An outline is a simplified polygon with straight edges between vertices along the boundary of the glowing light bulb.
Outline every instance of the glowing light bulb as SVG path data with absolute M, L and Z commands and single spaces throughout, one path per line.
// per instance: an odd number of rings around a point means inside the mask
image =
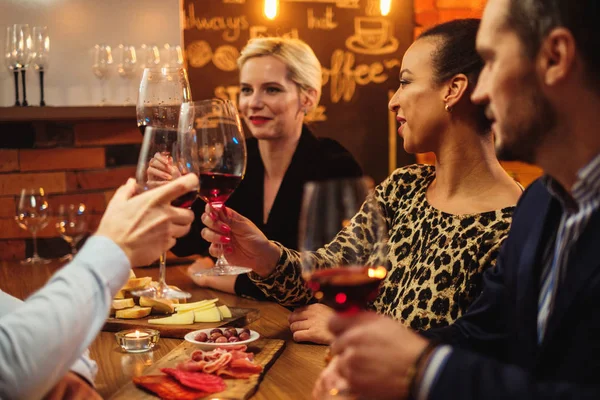
M 264 5 L 264 13 L 267 18 L 271 20 L 275 18 L 277 16 L 278 8 L 278 0 L 265 0 Z
M 380 8 L 381 14 L 382 16 L 386 16 L 389 14 L 391 7 L 391 1 L 393 0 L 380 0 Z

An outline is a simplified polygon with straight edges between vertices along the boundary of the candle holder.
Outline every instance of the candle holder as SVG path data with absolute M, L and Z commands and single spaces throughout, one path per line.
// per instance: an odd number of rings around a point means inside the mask
M 160 335 L 159 331 L 151 329 L 140 328 L 138 329 L 131 329 L 122 331 L 115 333 L 116 341 L 123 350 L 130 353 L 139 353 L 151 350 L 159 340 Z

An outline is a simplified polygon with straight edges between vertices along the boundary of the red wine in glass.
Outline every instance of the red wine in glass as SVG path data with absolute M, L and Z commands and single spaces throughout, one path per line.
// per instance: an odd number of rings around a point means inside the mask
M 349 314 L 354 314 L 364 309 L 369 301 L 373 301 L 377 297 L 381 281 L 385 278 L 387 271 L 384 267 L 345 266 L 336 268 L 319 270 L 311 274 L 307 282 L 307 286 L 312 290 L 316 299 L 340 313 Z
M 227 200 L 241 181 L 242 177 L 238 175 L 208 172 L 201 172 L 199 175 L 200 184 L 199 197 L 206 202 L 211 204 L 218 208 Z
M 191 191 L 179 197 L 171 202 L 172 205 L 176 207 L 185 208 L 191 208 L 192 205 L 197 198 L 198 196 L 198 192 L 196 191 Z

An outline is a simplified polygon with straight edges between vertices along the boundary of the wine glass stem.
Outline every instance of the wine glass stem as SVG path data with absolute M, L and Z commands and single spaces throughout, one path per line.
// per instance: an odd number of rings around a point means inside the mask
M 104 78 L 102 78 L 100 79 L 101 89 L 101 105 L 105 105 L 106 103 L 105 86 Z
M 77 250 L 74 240 L 73 240 L 69 243 L 71 248 L 71 253 L 74 258 L 75 254 L 76 256 Z
M 33 259 L 37 259 L 40 258 L 38 253 L 37 240 L 37 230 L 34 230 L 33 232 L 32 230 L 33 249 L 33 253 L 32 257 Z
M 15 92 L 15 106 L 19 106 L 21 105 L 19 99 L 19 91 L 18 74 L 19 76 L 18 70 L 15 70 L 14 73 Z
M 162 287 L 166 287 L 166 252 L 165 252 L 161 254 L 159 261 L 159 286 Z
M 28 106 L 28 103 L 26 97 L 26 71 L 27 70 L 23 69 L 21 71 L 22 76 L 23 94 L 23 99 L 22 106 Z
M 42 70 L 39 71 L 40 81 L 40 94 L 41 98 L 40 102 L 40 106 L 45 106 L 44 95 L 44 71 Z
M 221 272 L 225 271 L 228 264 L 227 261 L 224 256 L 224 247 L 222 244 L 218 244 L 218 247 L 220 251 L 220 255 L 215 263 L 215 268 Z

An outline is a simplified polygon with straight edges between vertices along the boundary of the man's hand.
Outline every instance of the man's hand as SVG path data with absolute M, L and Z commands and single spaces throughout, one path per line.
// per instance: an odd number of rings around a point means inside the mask
M 186 235 L 194 218 L 194 213 L 190 210 L 171 206 L 171 201 L 186 193 L 197 190 L 198 184 L 198 178 L 193 174 L 188 174 L 169 183 L 135 196 L 136 190 L 135 180 L 131 179 L 124 185 L 118 189 L 108 205 L 96 234 L 110 238 L 123 249 L 133 266 L 148 264 L 158 258 L 160 254 L 174 246 L 177 238 Z
M 426 340 L 390 318 L 367 312 L 365 312 L 349 317 L 336 315 L 331 318 L 329 325 L 330 330 L 336 338 L 331 347 L 332 355 L 338 355 L 337 368 L 337 374 L 347 381 L 353 393 L 364 395 L 369 398 L 382 399 L 402 399 L 407 398 L 409 389 L 406 377 L 409 368 L 413 366 L 418 356 L 428 344 Z
M 63 399 L 67 400 L 101 400 L 102 398 L 88 382 L 73 372 L 69 372 L 48 392 L 44 398 L 46 400 L 59 400 Z
M 293 334 L 293 339 L 297 342 L 303 342 L 307 341 L 319 344 L 330 344 L 334 338 L 327 326 L 329 320 L 335 313 L 333 309 L 322 304 L 310 304 L 304 307 L 298 308 L 293 312 L 289 316 L 290 329 Z

